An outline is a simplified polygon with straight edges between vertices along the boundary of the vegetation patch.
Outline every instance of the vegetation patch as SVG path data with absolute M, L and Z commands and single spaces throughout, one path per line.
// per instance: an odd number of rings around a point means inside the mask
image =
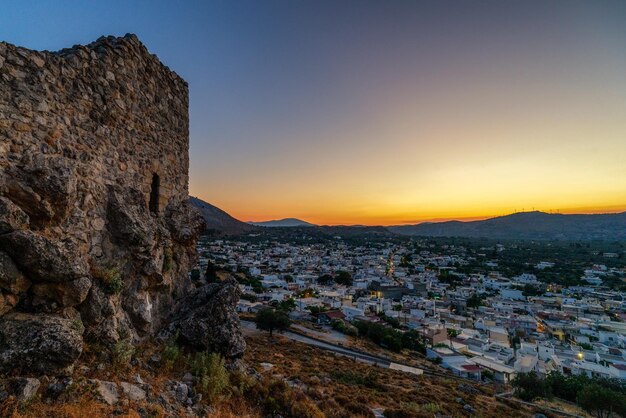
M 92 270 L 92 274 L 94 278 L 98 279 L 102 284 L 103 290 L 108 294 L 119 294 L 123 289 L 124 283 L 119 267 L 115 266 L 110 266 L 106 268 L 96 268 Z
M 516 396 L 526 401 L 533 401 L 539 399 L 549 399 L 556 397 L 577 404 L 586 411 L 599 417 L 610 417 L 614 414 L 621 416 L 626 416 L 626 384 L 619 379 L 597 378 L 590 378 L 584 375 L 566 376 L 558 372 L 551 372 L 544 380 L 534 372 L 518 374 L 512 382 Z

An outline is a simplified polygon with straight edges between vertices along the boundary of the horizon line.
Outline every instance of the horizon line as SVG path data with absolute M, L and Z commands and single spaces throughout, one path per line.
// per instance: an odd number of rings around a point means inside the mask
M 351 223 L 347 222 L 317 222 L 305 219 L 305 217 L 293 216 L 280 216 L 258 220 L 252 219 L 242 220 L 242 218 L 232 214 L 229 210 L 224 209 L 219 206 L 213 205 L 240 221 L 246 223 L 259 223 L 284 220 L 287 219 L 296 219 L 317 226 L 378 226 L 385 227 L 409 225 L 415 225 L 425 223 L 438 223 L 455 221 L 462 222 L 467 222 L 478 221 L 524 213 L 539 212 L 547 214 L 562 215 L 592 215 L 615 214 L 626 213 L 626 205 L 612 206 L 600 208 L 594 208 L 584 207 L 580 208 L 552 209 L 545 210 L 540 209 L 526 210 L 507 212 L 499 214 L 472 216 L 444 217 L 436 217 L 430 218 L 401 220 L 397 222 L 388 223 L 356 222 Z M 198 196 L 188 195 L 201 200 L 207 203 L 208 201 Z

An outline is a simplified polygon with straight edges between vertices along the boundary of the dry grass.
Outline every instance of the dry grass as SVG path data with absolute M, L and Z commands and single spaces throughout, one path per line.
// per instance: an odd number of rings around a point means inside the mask
M 373 417 L 372 408 L 401 411 L 404 417 L 431 417 L 436 416 L 466 417 L 471 415 L 462 408 L 466 402 L 476 409 L 474 416 L 486 418 L 507 417 L 529 417 L 532 411 L 496 401 L 492 386 L 467 383 L 478 391 L 473 395 L 459 390 L 459 380 L 416 376 L 393 370 L 377 368 L 278 336 L 271 343 L 265 334 L 247 336 L 248 348 L 244 361 L 262 374 L 260 382 L 241 373 L 231 373 L 228 393 L 213 406 L 211 417 L 226 418 L 259 418 L 279 414 L 285 417 L 334 418 Z M 49 404 L 37 398 L 27 403 L 20 403 L 11 397 L 0 406 L 0 417 L 31 418 L 50 417 L 69 418 L 132 417 L 147 416 L 157 418 L 169 416 L 159 404 L 147 402 L 129 402 L 125 399 L 113 407 L 99 402 L 89 386 L 81 383 L 89 379 L 132 382 L 137 374 L 150 385 L 152 394 L 166 393 L 167 380 L 181 380 L 187 370 L 179 366 L 169 369 L 162 367 L 146 367 L 148 359 L 155 353 L 159 353 L 164 347 L 154 344 L 146 344 L 137 350 L 140 362 L 120 368 L 107 367 L 99 369 L 98 364 L 107 364 L 105 354 L 96 346 L 88 347 L 73 376 L 75 386 L 57 402 Z M 187 408 L 177 405 L 173 416 L 184 416 Z M 272 363 L 274 367 L 266 371 L 259 365 L 263 362 Z
M 534 402 L 537 404 L 552 408 L 555 408 L 574 415 L 585 418 L 592 418 L 593 416 L 588 413 L 581 408 L 577 405 L 569 402 L 554 398 L 550 400 L 538 400 Z
M 87 399 L 80 399 L 74 402 L 59 404 L 47 404 L 43 402 L 33 402 L 26 405 L 20 405 L 12 399 L 4 404 L 1 412 L 3 417 L 20 418 L 41 418 L 45 417 L 66 418 L 82 418 L 86 417 L 93 418 L 107 418 L 112 416 L 114 412 L 114 408 L 96 401 Z M 127 418 L 138 418 L 141 416 L 133 409 L 116 416 Z M 153 415 L 160 418 L 164 415 Z
M 267 337 L 262 335 L 252 335 L 247 338 L 248 348 L 245 358 L 249 364 L 270 363 L 275 366 L 265 373 L 261 367 L 256 367 L 260 372 L 284 378 L 296 382 L 328 417 L 335 418 L 367 416 L 371 418 L 371 408 L 394 409 L 404 411 L 415 417 L 431 417 L 436 413 L 451 416 L 470 416 L 463 408 L 465 402 L 476 409 L 475 415 L 486 418 L 511 417 L 528 417 L 532 411 L 509 406 L 496 400 L 493 388 L 489 386 L 464 382 L 477 390 L 478 394 L 469 394 L 459 390 L 459 380 L 421 376 L 416 376 L 393 370 L 377 368 L 300 343 L 279 336 L 274 343 L 269 343 Z M 456 398 L 462 398 L 463 402 L 457 402 Z

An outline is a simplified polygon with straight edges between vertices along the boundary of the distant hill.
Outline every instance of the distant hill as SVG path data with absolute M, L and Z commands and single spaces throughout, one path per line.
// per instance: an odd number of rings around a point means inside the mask
M 585 215 L 573 214 L 569 215 L 561 214 L 550 214 L 537 211 L 533 212 L 523 212 L 485 220 L 468 222 L 454 221 L 434 223 L 424 223 L 413 225 L 392 226 L 387 228 L 392 232 L 404 235 L 419 236 L 480 237 L 496 239 L 573 240 L 626 240 L 626 212 L 614 214 L 597 214 Z
M 268 227 L 313 227 L 317 225 L 299 219 L 293 218 L 285 218 L 285 219 L 265 221 L 261 222 L 249 222 L 249 224 L 257 226 Z
M 188 201 L 200 211 L 206 223 L 206 232 L 215 232 L 228 235 L 238 235 L 254 231 L 258 228 L 254 226 L 238 220 L 219 208 L 195 197 L 190 197 Z

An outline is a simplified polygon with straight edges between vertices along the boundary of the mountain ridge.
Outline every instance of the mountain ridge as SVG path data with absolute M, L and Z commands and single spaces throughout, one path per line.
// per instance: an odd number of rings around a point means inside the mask
M 312 227 L 319 226 L 296 218 L 284 218 L 282 219 L 257 222 L 249 221 L 248 224 L 263 227 Z
M 553 214 L 537 211 L 521 212 L 482 220 L 465 222 L 456 220 L 451 221 L 422 223 L 411 225 L 398 225 L 386 227 L 390 231 L 399 235 L 422 236 L 452 236 L 476 238 L 515 239 L 538 239 L 587 240 L 602 239 L 617 240 L 626 239 L 626 212 L 601 214 Z
M 362 229 L 375 228 L 379 231 L 383 230 L 393 234 L 409 236 L 483 238 L 496 239 L 545 240 L 626 240 L 626 212 L 597 214 L 554 214 L 538 211 L 521 212 L 480 220 L 465 221 L 455 220 L 436 222 L 425 222 L 409 225 L 399 225 L 368 227 L 360 227 L 356 225 L 345 225 L 332 227 L 314 224 L 295 218 L 287 218 L 258 222 L 245 222 L 238 220 L 219 208 L 196 197 L 190 197 L 189 201 L 200 211 L 207 225 L 205 231 L 227 235 L 239 235 L 276 227 L 287 228 L 315 228 L 329 232 L 334 230 L 353 235 Z
M 233 217 L 223 210 L 215 206 L 196 197 L 190 196 L 189 201 L 193 206 L 199 210 L 206 223 L 205 232 L 210 233 L 215 233 L 229 235 L 239 235 L 255 231 L 257 227 L 241 221 Z

